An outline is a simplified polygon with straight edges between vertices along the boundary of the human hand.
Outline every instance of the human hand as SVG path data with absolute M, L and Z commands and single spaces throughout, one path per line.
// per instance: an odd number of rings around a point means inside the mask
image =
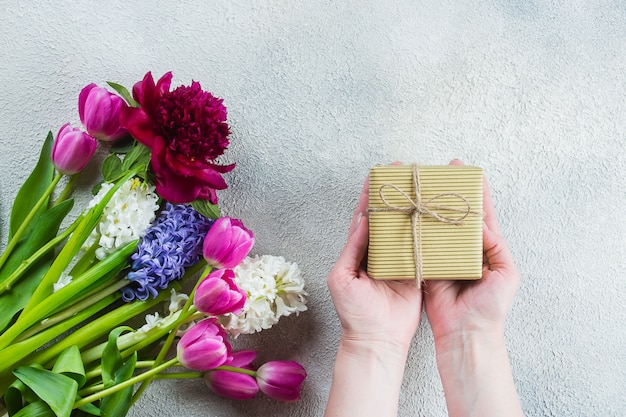
M 413 281 L 386 281 L 370 279 L 364 268 L 369 236 L 367 210 L 369 180 L 366 180 L 350 226 L 347 243 L 327 279 L 333 302 L 342 326 L 342 343 L 365 343 L 400 349 L 405 354 L 416 331 L 420 320 L 422 301 L 422 294 Z
M 485 178 L 483 190 L 483 207 L 485 215 L 483 229 L 483 244 L 484 258 L 482 279 L 475 281 L 427 281 L 424 287 L 424 303 L 427 316 L 431 325 L 436 345 L 446 344 L 450 338 L 456 338 L 463 334 L 478 332 L 479 333 L 502 335 L 506 315 L 510 308 L 519 283 L 520 276 L 500 230 L 489 188 Z M 450 165 L 462 165 L 461 161 L 455 160 Z
M 424 287 L 424 306 L 434 335 L 438 369 L 444 390 L 449 416 L 459 417 L 479 415 L 483 417 L 500 416 L 524 416 L 515 387 L 504 338 L 504 322 L 519 283 L 520 276 L 504 239 L 501 234 L 488 186 L 484 180 L 483 207 L 485 214 L 483 229 L 483 279 L 476 281 L 427 281 Z M 461 161 L 452 161 L 451 164 L 460 165 Z

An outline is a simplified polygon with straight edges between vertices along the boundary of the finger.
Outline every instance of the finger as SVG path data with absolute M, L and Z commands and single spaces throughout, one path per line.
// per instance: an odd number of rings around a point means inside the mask
M 483 228 L 483 250 L 487 258 L 487 262 L 490 270 L 514 271 L 516 268 L 515 264 L 506 242 L 502 236 L 485 226 Z
M 367 215 L 367 211 L 369 200 L 369 175 L 365 180 L 359 200 L 352 219 L 348 234 L 350 237 L 354 232 L 362 217 Z
M 458 159 L 454 159 L 449 162 L 449 165 L 461 166 L 464 165 L 463 161 L 462 161 Z
M 485 216 L 484 221 L 489 229 L 497 234 L 501 234 L 499 223 L 497 218 L 494 205 L 488 184 L 486 177 L 487 176 L 483 176 L 483 209 Z
M 353 233 L 348 238 L 348 240 L 341 253 L 335 265 L 336 268 L 342 269 L 345 271 L 357 272 L 364 257 L 367 251 L 369 233 L 368 228 L 368 218 L 365 216 L 361 216 L 360 219 L 355 226 Z

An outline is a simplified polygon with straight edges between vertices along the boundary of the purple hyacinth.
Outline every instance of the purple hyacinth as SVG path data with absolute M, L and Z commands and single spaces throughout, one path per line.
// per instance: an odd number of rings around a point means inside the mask
M 135 299 L 146 300 L 149 295 L 156 297 L 160 289 L 165 289 L 171 281 L 180 279 L 184 274 L 186 268 L 198 263 L 202 254 L 204 237 L 214 221 L 206 218 L 189 206 L 167 203 L 165 208 L 158 217 L 154 225 L 148 229 L 131 258 L 131 270 L 126 277 L 131 283 L 122 289 L 122 299 L 128 302 Z

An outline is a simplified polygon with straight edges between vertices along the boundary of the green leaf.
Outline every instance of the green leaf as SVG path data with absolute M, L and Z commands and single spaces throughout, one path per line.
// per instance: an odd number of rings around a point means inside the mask
M 39 401 L 32 403 L 21 409 L 17 414 L 8 414 L 13 417 L 55 417 L 55 414 L 49 405 L 42 401 Z
M 126 154 L 133 149 L 136 140 L 129 135 L 126 135 L 113 143 L 110 148 L 110 153 L 121 154 Z
M 73 408 L 74 400 L 78 390 L 78 385 L 75 380 L 64 375 L 54 373 L 46 370 L 23 366 L 16 369 L 13 373 L 19 379 L 27 386 L 43 401 L 48 404 L 56 416 L 61 417 L 69 417 Z
M 116 328 L 109 333 L 108 341 L 104 348 L 102 355 L 102 380 L 106 389 L 115 384 L 115 378 L 116 372 L 123 366 L 123 360 L 117 342 L 118 337 L 125 331 L 133 331 L 133 329 L 127 326 L 123 326 Z
M 115 154 L 111 154 L 106 157 L 102 164 L 102 174 L 105 181 L 109 182 L 113 182 L 117 179 L 122 176 L 122 162 L 119 157 Z
M 208 218 L 213 219 L 218 219 L 220 216 L 220 211 L 218 205 L 211 204 L 208 200 L 201 200 L 199 199 L 192 202 L 191 205 L 198 212 Z
M 134 107 L 140 107 L 139 103 L 134 100 L 131 95 L 127 88 L 119 84 L 110 81 L 106 83 L 113 88 L 128 104 L 129 106 Z
M 28 403 L 37 401 L 37 397 L 24 383 L 19 380 L 15 380 L 8 388 L 4 396 L 4 400 L 9 416 L 13 415 L 23 408 L 25 402 Z
M 75 345 L 73 345 L 66 349 L 60 354 L 53 367 L 52 372 L 65 375 L 71 378 L 77 382 L 79 389 L 85 384 L 86 380 L 85 372 L 79 348 Z
M 88 414 L 97 416 L 101 416 L 101 410 L 97 407 L 91 403 L 85 405 L 78 408 L 80 410 Z M 81 398 L 77 396 L 76 401 L 77 401 Z
M 133 386 L 132 385 L 103 398 L 100 405 L 103 417 L 125 417 L 132 403 Z M 115 372 L 115 384 L 118 384 L 128 380 L 133 376 L 137 359 L 137 354 L 136 352 Z
M 31 210 L 39 200 L 50 184 L 52 180 L 54 172 L 54 167 L 51 160 L 51 152 L 54 140 L 51 132 L 49 132 L 47 137 L 43 144 L 38 162 L 30 175 L 20 189 L 14 201 L 10 219 L 9 239 L 15 233 Z M 45 203 L 38 213 L 44 212 L 47 206 Z M 27 236 L 32 228 L 28 228 L 23 235 Z
M 131 151 L 127 153 L 123 160 L 122 167 L 123 171 L 129 170 L 136 166 L 143 165 L 148 166 L 150 162 L 151 156 L 151 149 L 148 147 L 136 141 L 135 145 Z
M 0 272 L 0 282 L 9 277 L 14 270 L 45 244 L 55 237 L 61 224 L 73 206 L 73 198 L 58 204 L 41 215 L 35 222 L 34 228 L 30 235 L 18 244 Z M 0 330 L 5 329 L 12 319 L 14 315 L 22 309 L 47 271 L 53 258 L 53 253 L 48 253 L 32 265 L 18 283 L 13 286 L 11 290 L 0 295 Z

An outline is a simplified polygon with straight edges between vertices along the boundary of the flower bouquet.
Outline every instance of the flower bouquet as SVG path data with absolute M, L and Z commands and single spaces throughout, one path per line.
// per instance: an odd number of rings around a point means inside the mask
M 15 198 L 8 227 L 7 245 L 0 256 L 0 394 L 5 416 L 124 416 L 153 380 L 165 378 L 202 378 L 214 393 L 234 399 L 249 399 L 261 392 L 280 401 L 298 400 L 306 371 L 294 361 L 271 361 L 255 368 L 256 351 L 233 351 L 228 334 L 252 333 L 271 327 L 281 317 L 306 310 L 304 284 L 297 265 L 275 255 L 248 257 L 255 237 L 238 219 L 220 216 L 216 191 L 228 188 L 223 176 L 236 165 L 220 165 L 216 160 L 228 149 L 230 132 L 222 100 L 203 90 L 198 82 L 171 90 L 172 73 L 165 74 L 156 83 L 150 72 L 132 88 L 132 94 L 120 84 L 108 83 L 115 93 L 90 83 L 79 94 L 78 109 L 84 131 L 65 123 L 55 137 L 48 133 L 37 164 Z M 109 153 L 101 164 L 102 181 L 93 188 L 94 197 L 72 221 L 73 195 L 76 180 L 99 146 Z M 181 293 L 183 280 L 198 277 L 190 294 Z M 146 325 L 130 326 L 145 315 Z

